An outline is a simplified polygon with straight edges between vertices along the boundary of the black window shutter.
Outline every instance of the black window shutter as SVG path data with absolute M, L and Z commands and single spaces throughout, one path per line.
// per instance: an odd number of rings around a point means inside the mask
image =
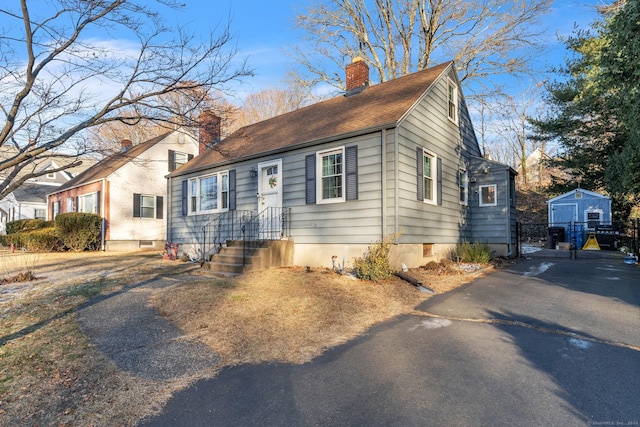
M 161 196 L 156 196 L 156 219 L 163 219 L 163 197 Z
M 305 162 L 305 184 L 306 204 L 316 204 L 316 154 L 306 155 Z
M 101 198 L 100 199 L 101 192 L 99 191 L 97 191 L 96 196 L 96 213 L 99 215 L 101 212 L 101 208 L 100 204 Z
M 234 169 L 229 171 L 229 191 L 228 196 L 229 200 L 228 202 L 229 210 L 236 210 L 236 170 Z
M 168 150 L 168 162 L 169 172 L 171 172 L 175 170 L 176 169 L 175 158 L 175 151 L 173 150 Z
M 183 180 L 182 183 L 182 215 L 184 216 L 188 215 L 188 180 Z
M 422 147 L 416 147 L 416 163 L 417 185 L 417 200 L 424 201 L 424 152 Z
M 74 212 L 79 212 L 80 197 L 76 197 L 74 200 Z
M 351 146 L 346 148 L 346 200 L 358 200 L 358 146 Z
M 437 160 L 437 203 L 438 205 L 442 205 L 442 162 L 440 157 L 438 157 Z
M 141 195 L 134 192 L 133 197 L 133 217 L 137 217 L 136 218 L 141 216 Z

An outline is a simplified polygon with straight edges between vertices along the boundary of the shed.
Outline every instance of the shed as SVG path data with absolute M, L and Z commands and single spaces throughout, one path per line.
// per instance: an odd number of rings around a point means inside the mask
M 548 212 L 549 226 L 563 226 L 571 222 L 582 224 L 585 229 L 594 229 L 601 225 L 610 225 L 612 222 L 611 197 L 579 188 L 573 190 L 548 200 Z

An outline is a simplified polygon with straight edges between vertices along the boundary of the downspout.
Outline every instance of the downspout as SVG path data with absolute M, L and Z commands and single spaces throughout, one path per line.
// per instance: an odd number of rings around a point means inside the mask
M 105 240 L 106 230 L 106 226 L 105 215 L 106 207 L 105 203 L 106 197 L 105 191 L 106 187 L 105 178 L 103 178 L 102 181 L 101 202 L 100 200 L 101 206 L 102 219 L 101 224 L 101 239 L 102 245 L 101 250 L 104 252 L 106 249 Z
M 166 242 L 172 242 L 171 235 L 171 218 L 172 218 L 170 213 L 172 205 L 172 177 L 169 177 L 167 187 L 166 222 Z
M 394 235 L 397 239 L 399 231 L 399 175 L 399 133 L 397 125 L 394 129 Z
M 381 133 L 381 190 L 382 198 L 381 203 L 381 239 L 384 239 L 387 225 L 386 213 L 387 211 L 387 198 L 386 179 L 387 175 L 386 162 L 387 157 L 386 154 L 386 130 L 382 128 Z

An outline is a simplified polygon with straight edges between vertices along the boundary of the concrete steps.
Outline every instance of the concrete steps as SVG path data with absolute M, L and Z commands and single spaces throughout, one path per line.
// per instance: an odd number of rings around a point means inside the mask
M 243 262 L 243 245 L 241 241 L 229 241 L 226 245 L 221 248 L 219 252 L 211 257 L 211 259 L 203 264 L 201 268 L 221 277 L 236 277 L 251 271 L 258 271 L 267 269 L 271 267 L 271 247 L 266 242 L 261 247 L 249 248 Z

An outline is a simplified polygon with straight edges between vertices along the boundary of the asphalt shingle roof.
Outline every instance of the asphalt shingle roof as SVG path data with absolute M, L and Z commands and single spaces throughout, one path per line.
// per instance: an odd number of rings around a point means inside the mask
M 222 163 L 301 144 L 324 140 L 390 124 L 396 124 L 452 62 L 447 62 L 442 64 L 405 76 L 369 87 L 359 94 L 347 97 L 340 96 L 321 102 L 241 128 L 217 144 L 214 149 L 207 150 L 170 175 L 174 176 Z

